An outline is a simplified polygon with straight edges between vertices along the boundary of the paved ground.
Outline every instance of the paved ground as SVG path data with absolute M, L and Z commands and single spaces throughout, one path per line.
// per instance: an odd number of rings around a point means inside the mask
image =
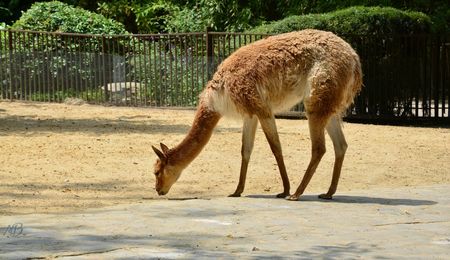
M 301 258 L 351 259 L 356 258 L 399 259 L 447 259 L 450 254 L 450 185 L 416 188 L 405 188 L 394 190 L 384 189 L 345 193 L 335 197 L 334 201 L 322 201 L 311 195 L 304 196 L 301 201 L 293 202 L 264 196 L 251 196 L 243 198 L 222 198 L 207 200 L 197 199 L 175 200 L 146 200 L 139 204 L 115 206 L 75 214 L 0 216 L 2 228 L 0 236 L 0 259 L 44 258 L 83 259 L 126 259 L 229 258 L 252 258 L 263 259 L 286 258 Z

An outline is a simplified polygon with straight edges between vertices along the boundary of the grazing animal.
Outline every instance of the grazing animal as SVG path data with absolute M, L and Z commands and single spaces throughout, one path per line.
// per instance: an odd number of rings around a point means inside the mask
M 199 103 L 192 127 L 183 141 L 172 149 L 161 143 L 161 150 L 152 147 L 158 158 L 155 164 L 156 183 L 155 188 L 159 195 L 165 195 L 177 180 L 182 172 L 196 157 L 209 140 L 214 128 L 222 116 L 237 115 L 243 118 L 242 146 L 241 151 L 242 158 L 239 182 L 232 197 L 239 197 L 244 189 L 248 163 L 253 147 L 257 123 L 259 122 L 277 162 L 283 185 L 283 192 L 276 197 L 286 197 L 290 200 L 297 200 L 307 186 L 325 152 L 325 128 L 331 138 L 335 152 L 335 160 L 331 185 L 328 192 L 318 197 L 330 200 L 336 191 L 347 145 L 341 126 L 341 115 L 352 102 L 356 94 L 360 91 L 362 83 L 362 75 L 359 57 L 349 44 L 337 36 L 329 32 L 308 29 L 269 37 L 240 48 L 222 62 L 200 96 Z M 303 100 L 308 120 L 312 149 L 311 159 L 301 183 L 295 193 L 290 196 L 290 185 L 284 162 L 274 114 L 290 108 Z

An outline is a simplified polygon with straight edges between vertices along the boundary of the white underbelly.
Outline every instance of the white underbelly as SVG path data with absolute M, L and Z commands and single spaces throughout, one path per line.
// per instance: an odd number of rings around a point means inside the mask
M 274 113 L 287 111 L 310 95 L 310 89 L 309 84 L 307 81 L 307 77 L 300 77 L 296 76 L 291 78 L 275 79 L 265 82 L 259 86 L 256 86 L 258 90 L 260 102 L 269 108 Z M 246 115 L 246 110 L 241 108 L 246 107 L 246 104 L 235 104 L 227 88 L 224 88 L 219 91 L 212 91 L 204 93 L 206 100 L 208 100 L 209 106 L 224 116 L 239 118 Z M 253 113 L 257 113 L 256 111 L 252 111 Z
M 259 88 L 261 95 L 267 102 L 270 106 L 273 113 L 281 112 L 290 110 L 294 106 L 303 100 L 307 96 L 309 96 L 310 87 L 309 86 L 306 77 L 300 77 L 295 74 L 295 77 L 289 78 L 285 78 L 282 80 L 277 82 L 273 82 L 269 88 L 267 86 Z

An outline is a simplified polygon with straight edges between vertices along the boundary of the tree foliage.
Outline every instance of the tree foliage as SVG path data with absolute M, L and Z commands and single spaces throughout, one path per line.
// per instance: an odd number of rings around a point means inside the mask
M 124 28 L 123 24 L 98 14 L 57 1 L 50 2 L 43 2 L 33 4 L 30 9 L 23 13 L 19 20 L 16 21 L 11 27 L 15 29 L 19 29 L 39 31 L 60 32 L 82 33 L 99 34 L 123 34 L 127 33 Z
M 242 31 L 251 27 L 255 18 L 255 17 L 250 8 L 242 5 L 239 0 L 202 0 L 194 2 L 193 4 L 187 4 L 180 9 L 169 21 L 168 26 L 170 31 L 181 32 L 204 31 L 207 27 L 215 31 Z
M 177 6 L 173 5 L 170 1 L 156 0 L 139 1 L 131 0 L 133 1 L 123 0 L 116 0 L 114 1 L 103 1 L 99 3 L 97 11 L 103 15 L 118 21 L 122 23 L 126 26 L 127 30 L 133 33 L 153 33 L 166 32 L 166 27 L 167 21 L 177 8 Z
M 262 24 L 282 19 L 294 15 L 316 14 L 330 12 L 354 6 L 381 7 L 393 7 L 402 10 L 423 12 L 431 18 L 433 26 L 437 32 L 450 32 L 450 0 L 410 0 L 406 1 L 392 0 L 267 0 L 252 0 L 246 1 L 236 0 L 116 0 L 60 0 L 93 12 L 100 13 L 125 25 L 126 30 L 133 33 L 151 33 L 191 31 L 204 31 L 206 26 L 216 31 L 243 31 Z M 30 0 L 0 0 L 0 21 L 9 24 L 20 17 L 21 11 L 25 11 L 36 1 Z

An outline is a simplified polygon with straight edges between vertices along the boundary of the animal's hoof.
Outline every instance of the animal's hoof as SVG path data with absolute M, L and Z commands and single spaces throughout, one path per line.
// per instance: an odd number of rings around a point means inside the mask
M 318 197 L 321 199 L 327 200 L 331 200 L 332 199 L 332 195 L 326 194 L 320 194 Z
M 285 198 L 290 195 L 288 192 L 282 192 L 284 193 L 277 194 L 276 197 L 279 198 Z
M 241 197 L 241 194 L 239 193 L 234 193 L 232 194 L 231 194 L 227 197 Z
M 298 201 L 299 197 L 300 196 L 294 195 L 292 195 L 288 197 L 287 196 L 286 200 L 293 201 Z

